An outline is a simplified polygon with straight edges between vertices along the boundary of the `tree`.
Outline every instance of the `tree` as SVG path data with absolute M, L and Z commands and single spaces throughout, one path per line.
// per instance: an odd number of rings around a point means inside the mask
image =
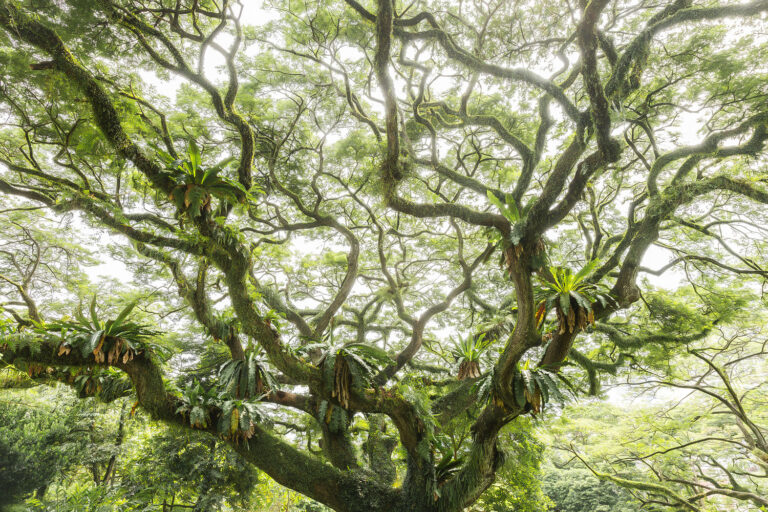
M 615 372 L 627 361 L 656 355 L 648 347 L 691 343 L 731 319 L 655 293 L 638 277 L 641 273 L 688 278 L 698 291 L 722 283 L 764 280 L 766 101 L 764 18 L 768 3 L 594 1 L 565 3 L 488 1 L 457 5 L 306 1 L 272 6 L 278 19 L 253 27 L 243 21 L 247 4 L 226 1 L 0 0 L 3 126 L 0 136 L 0 192 L 4 193 L 2 285 L 7 316 L 0 348 L 4 362 L 38 379 L 64 381 L 107 400 L 132 393 L 150 417 L 226 440 L 242 457 L 280 483 L 336 510 L 462 510 L 482 496 L 505 465 L 504 428 L 561 400 L 567 385 L 597 394 L 600 373 Z M 62 240 L 49 232 L 57 221 L 89 241 L 80 248 L 121 263 L 136 276 L 131 284 L 98 289 L 64 284 Z M 672 256 L 662 267 L 647 256 L 652 247 Z M 644 308 L 650 298 L 669 315 L 648 317 Z M 169 99 L 169 77 L 182 82 Z
M 558 512 L 585 512 L 589 511 L 602 512 L 629 512 L 637 509 L 637 505 L 626 492 L 622 492 L 609 482 L 598 480 L 586 470 L 569 469 L 564 471 L 552 471 L 544 476 L 544 487 L 547 495 L 556 503 L 552 510 Z
M 581 418 L 575 422 L 564 422 L 553 429 L 554 442 L 573 463 L 585 465 L 603 481 L 620 485 L 631 492 L 646 506 L 661 510 L 675 510 L 682 506 L 689 510 L 759 510 L 767 506 L 768 461 L 765 456 L 765 380 L 759 378 L 765 365 L 764 320 L 745 313 L 736 328 L 720 328 L 707 339 L 677 352 L 674 366 L 641 365 L 628 375 L 634 403 L 647 405 L 626 410 L 617 410 L 598 403 L 567 416 Z M 659 393 L 671 395 L 667 400 L 648 400 L 649 395 Z M 638 425 L 644 425 L 644 436 L 633 435 Z
M 130 402 L 123 400 L 121 408 L 113 408 L 92 398 L 83 400 L 64 386 L 37 386 L 23 391 L 7 392 L 3 397 L 11 400 L 0 402 L 0 413 L 4 420 L 0 434 L 0 487 L 4 492 L 0 510 L 11 512 L 17 510 L 51 511 L 114 510 L 134 511 L 145 510 L 287 510 L 290 503 L 299 505 L 304 501 L 300 495 L 278 488 L 227 446 L 205 433 L 157 423 L 131 412 Z
M 41 497 L 58 474 L 66 472 L 73 463 L 82 457 L 82 453 L 90 444 L 85 435 L 88 431 L 82 416 L 82 406 L 76 403 L 58 404 L 55 411 L 44 411 L 44 401 L 33 404 L 14 401 L 0 402 L 0 410 L 3 420 L 0 442 L 0 488 L 4 490 L 0 504 L 0 510 L 32 491 Z

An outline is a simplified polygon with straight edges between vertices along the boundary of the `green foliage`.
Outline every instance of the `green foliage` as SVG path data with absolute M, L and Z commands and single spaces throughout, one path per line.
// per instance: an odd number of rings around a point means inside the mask
M 195 382 L 186 386 L 182 393 L 182 404 L 177 408 L 176 412 L 187 416 L 192 427 L 204 429 L 208 427 L 210 420 L 210 408 L 218 402 L 220 396 L 213 390 L 206 390 L 199 382 Z
M 765 170 L 766 96 L 764 17 L 764 3 L 614 2 L 598 13 L 597 31 L 581 32 L 577 6 L 562 2 L 422 2 L 398 4 L 392 33 L 376 32 L 376 2 L 309 0 L 228 3 L 214 2 L 0 0 L 0 109 L 0 303 L 0 352 L 15 351 L 14 368 L 1 369 L 3 387 L 61 380 L 82 396 L 117 401 L 131 390 L 115 368 L 129 369 L 148 411 L 171 401 L 186 434 L 134 415 L 123 448 L 107 450 L 97 439 L 79 446 L 118 455 L 118 478 L 104 486 L 91 481 L 87 461 L 76 459 L 51 490 L 29 499 L 29 508 L 57 510 L 252 510 L 318 508 L 294 495 L 273 502 L 254 498 L 255 464 L 267 468 L 282 482 L 324 499 L 362 493 L 364 506 L 376 511 L 379 495 L 406 491 L 415 508 L 457 508 L 478 497 L 507 452 L 508 460 L 475 509 L 530 511 L 550 508 L 540 489 L 542 446 L 531 432 L 530 412 L 543 432 L 554 432 L 548 456 L 573 441 L 599 468 L 637 479 L 657 477 L 640 463 L 615 460 L 669 448 L 692 433 L 726 438 L 743 435 L 725 419 L 741 406 L 729 403 L 728 381 L 737 389 L 734 398 L 764 431 L 764 354 L 733 370 L 744 355 L 734 351 L 714 359 L 731 373 L 721 381 L 702 359 L 719 350 L 718 333 L 731 345 L 744 338 L 763 341 L 764 303 L 754 302 L 766 269 Z M 712 416 L 679 415 L 683 407 L 647 411 L 563 409 L 540 415 L 546 404 L 564 400 L 564 389 L 585 371 L 592 390 L 604 374 L 608 398 L 621 403 L 630 384 L 661 390 L 652 401 L 689 392 L 658 388 L 654 381 L 694 382 L 727 399 L 694 404 Z M 274 460 L 311 465 L 340 438 L 354 459 L 380 433 L 382 454 L 394 477 L 377 488 L 375 462 L 358 457 L 361 469 L 328 470 L 332 491 L 309 486 Z M 728 482 L 725 473 L 692 448 L 660 458 L 658 475 L 690 475 L 697 464 L 705 468 L 695 482 Z M 152 306 L 115 315 L 95 310 L 50 323 L 96 289 L 99 303 L 154 294 Z M 747 454 L 733 442 L 710 451 L 747 486 L 763 449 Z M 174 339 L 177 358 L 133 357 L 150 351 L 152 338 L 163 330 Z M 78 368 L 36 362 L 42 339 L 57 347 L 60 362 L 86 362 Z M 249 443 L 279 450 L 237 458 L 227 447 L 257 434 Z M 392 76 L 396 110 L 377 93 L 385 67 Z M 381 373 L 410 342 L 419 348 L 396 372 Z M 102 407 L 87 431 L 95 439 L 115 415 Z M 272 402 L 305 397 L 306 410 L 259 401 L 266 392 Z M 230 360 L 235 337 L 248 347 L 245 360 Z M 724 497 L 706 496 L 700 507 L 727 509 Z M 213 71 L 213 55 L 231 51 L 223 72 Z M 551 367 L 534 368 L 544 353 L 564 356 Z M 553 262 L 589 261 L 580 272 L 549 264 Z M 382 418 L 379 429 L 362 420 L 358 409 Z M 543 280 L 532 301 L 527 285 L 536 275 Z M 597 79 L 592 69 L 584 49 L 596 48 Z M 487 262 L 497 248 L 505 276 Z M 27 34 L 15 14 L 42 28 Z M 597 497 L 584 507 L 621 507 Z M 711 134 L 728 135 L 720 144 L 700 143 Z M 383 157 L 399 143 L 396 166 Z M 534 329 L 517 315 L 534 310 Z M 600 285 L 594 275 L 598 259 L 605 266 Z M 456 488 L 452 503 L 432 502 Z M 606 92 L 607 106 L 595 101 L 594 90 Z M 621 305 L 605 294 L 606 285 L 617 291 Z M 270 483 L 262 494 L 288 492 Z M 562 417 L 574 421 L 571 429 L 555 425 Z M 491 396 L 503 377 L 506 394 Z M 232 7 L 240 22 L 217 11 Z M 279 390 L 269 374 L 280 369 Z M 460 341 L 446 333 L 473 333 Z M 140 379 L 151 363 L 151 382 Z M 655 426 L 638 435 L 636 424 Z M 267 350 L 260 360 L 253 342 Z
M 433 446 L 440 455 L 440 459 L 435 466 L 435 480 L 439 486 L 459 471 L 466 461 L 466 457 L 462 455 L 458 455 L 454 449 L 450 439 L 444 435 L 435 435 L 433 438 Z
M 72 384 L 78 392 L 79 396 L 83 397 L 90 396 L 96 396 L 104 402 L 110 402 L 122 397 L 130 395 L 133 389 L 132 383 L 123 373 L 113 369 L 94 369 L 83 373 L 73 374 Z
M 206 168 L 202 168 L 202 158 L 201 153 L 194 139 L 190 139 L 187 160 L 175 159 L 168 153 L 155 146 L 154 150 L 164 162 L 171 178 L 176 184 L 168 197 L 180 211 L 187 211 L 191 217 L 198 217 L 203 212 L 211 212 L 211 196 L 233 204 L 256 199 L 254 194 L 261 191 L 257 187 L 247 190 L 239 182 L 219 175 L 234 158 L 227 158 L 213 166 Z
M 738 320 L 754 304 L 753 292 L 739 285 L 721 286 L 715 282 L 711 282 L 703 289 L 695 290 L 689 287 L 683 287 L 673 292 L 661 289 L 655 289 L 648 293 L 646 304 L 650 323 L 658 329 L 672 330 L 682 333 L 691 333 L 710 327 L 717 322 L 723 323 Z
M 480 376 L 480 372 L 479 361 L 481 356 L 490 346 L 494 340 L 486 339 L 486 333 L 482 333 L 478 335 L 470 334 L 463 338 L 459 338 L 458 342 L 451 352 L 456 362 L 459 366 L 458 373 L 458 379 L 475 378 Z
M 729 476 L 738 475 L 765 464 L 761 453 L 750 451 L 741 441 L 752 436 L 743 430 L 744 423 L 721 405 L 739 396 L 738 415 L 749 419 L 749 425 L 764 425 L 768 417 L 761 402 L 767 383 L 752 378 L 752 372 L 765 365 L 754 356 L 764 354 L 764 335 L 764 327 L 741 322 L 736 326 L 720 325 L 712 334 L 683 344 L 675 342 L 667 347 L 666 363 L 651 371 L 661 376 L 657 382 L 624 389 L 620 399 L 611 404 L 595 402 L 575 403 L 568 406 L 559 420 L 551 423 L 548 434 L 552 436 L 552 444 L 563 452 L 560 460 L 571 459 L 575 450 L 595 472 L 612 486 L 617 484 L 645 498 L 656 495 L 672 500 L 691 499 L 695 494 L 687 484 L 704 476 L 724 486 Z M 704 511 L 710 512 L 739 506 L 735 500 L 714 496 L 696 504 Z M 646 368 L 656 364 L 657 353 L 641 358 Z M 762 493 L 761 483 L 749 483 L 753 492 Z M 637 425 L 644 425 L 643 435 L 637 436 Z M 752 336 L 745 337 L 729 334 L 752 332 Z
M 586 469 L 559 469 L 551 468 L 545 473 L 541 484 L 543 492 L 554 502 L 553 512 L 634 512 L 639 509 L 637 503 L 628 492 L 609 482 L 599 480 Z
M 543 322 L 548 311 L 555 309 L 558 318 L 560 334 L 577 329 L 584 329 L 588 323 L 594 324 L 594 317 L 593 304 L 598 300 L 604 307 L 612 301 L 611 297 L 606 293 L 608 288 L 600 283 L 596 284 L 585 281 L 598 264 L 598 260 L 592 260 L 575 274 L 569 268 L 555 267 L 548 268 L 552 279 L 539 279 L 544 289 L 552 292 L 539 302 L 535 317 L 540 326 Z
M 133 302 L 127 305 L 114 319 L 104 320 L 99 318 L 96 308 L 96 294 L 89 306 L 90 319 L 83 315 L 81 307 L 75 310 L 75 320 L 62 320 L 41 325 L 37 328 L 37 332 L 50 335 L 55 333 L 60 344 L 58 355 L 68 354 L 72 349 L 79 350 L 84 358 L 93 355 L 97 363 L 115 364 L 120 360 L 124 365 L 136 355 L 146 351 L 154 351 L 164 355 L 166 352 L 156 344 L 147 341 L 160 333 L 145 326 L 126 319 L 137 303 Z
M 278 489 L 277 484 L 265 478 L 224 443 L 217 442 L 204 433 L 184 431 L 148 421 L 140 415 L 130 416 L 124 407 L 122 442 L 117 442 L 120 418 L 105 413 L 103 407 L 90 400 L 79 400 L 64 388 L 38 387 L 15 395 L 5 394 L 14 401 L 0 401 L 0 416 L 10 422 L 0 422 L 0 489 L 0 510 L 47 512 L 116 511 L 145 511 L 162 509 L 163 502 L 200 507 L 204 510 L 228 509 L 240 511 L 265 509 L 304 501 L 294 494 Z M 106 482 L 94 482 L 94 473 L 101 481 L 114 455 L 116 477 Z
M 515 399 L 518 405 L 524 408 L 529 407 L 536 414 L 544 410 L 545 405 L 552 399 L 563 404 L 566 400 L 565 396 L 561 393 L 557 373 L 544 368 L 531 368 L 528 360 L 515 374 L 513 384 Z
M 186 417 L 193 428 L 208 429 L 215 423 L 215 429 L 220 436 L 237 441 L 250 438 L 254 433 L 254 425 L 265 420 L 257 402 L 263 395 L 246 399 L 231 399 L 226 392 L 220 391 L 216 388 L 205 389 L 200 382 L 192 382 L 182 391 L 181 402 L 175 412 Z
M 346 432 L 348 426 L 351 419 L 347 410 L 342 407 L 335 406 L 326 400 L 322 400 L 318 406 L 317 419 L 325 423 L 328 427 L 329 432 L 338 434 Z
M 497 479 L 475 504 L 468 509 L 472 512 L 505 512 L 509 511 L 522 512 L 542 512 L 551 510 L 553 504 L 542 487 L 544 474 L 542 462 L 547 454 L 544 445 L 530 420 L 523 420 L 507 427 L 500 437 L 500 446 L 509 454 L 499 471 Z
M 35 493 L 41 498 L 53 481 L 80 458 L 80 454 L 88 445 L 88 438 L 74 429 L 83 427 L 80 412 L 83 406 L 71 397 L 58 397 L 53 393 L 46 390 L 41 394 L 39 390 L 29 390 L 20 395 L 4 394 L 5 400 L 0 401 L 0 483 L 0 508 L 20 501 L 26 494 Z
M 353 342 L 349 343 L 334 343 L 331 338 L 327 342 L 307 344 L 302 347 L 302 352 L 321 351 L 321 355 L 318 364 L 321 370 L 324 383 L 332 392 L 332 396 L 338 400 L 342 407 L 347 408 L 351 390 L 354 387 L 359 390 L 367 387 L 379 368 L 391 362 L 389 355 L 381 349 L 364 343 Z
M 27 329 L 16 332 L 8 332 L 0 334 L 0 345 L 19 350 L 28 349 L 32 355 L 40 351 L 39 337 L 38 333 L 32 330 L 25 330 Z
M 153 436 L 140 437 L 140 445 L 124 463 L 128 475 L 126 489 L 132 489 L 138 493 L 129 498 L 129 503 L 138 510 L 150 503 L 161 503 L 165 498 L 169 503 L 174 495 L 175 502 L 181 504 L 197 503 L 200 508 L 214 510 L 220 507 L 230 507 L 234 510 L 257 509 L 267 503 L 267 496 L 259 496 L 257 489 L 262 492 L 266 486 L 258 471 L 246 465 L 241 457 L 223 443 L 213 441 L 203 434 L 182 432 L 176 429 L 164 429 L 152 432 Z
M 274 378 L 267 368 L 265 361 L 259 358 L 255 350 L 248 350 L 246 354 L 245 360 L 229 360 L 222 365 L 219 371 L 219 382 L 230 395 L 239 398 L 251 398 L 265 394 L 269 390 L 278 389 Z
M 505 242 L 511 243 L 512 246 L 517 246 L 520 242 L 523 233 L 524 225 L 524 217 L 530 205 L 527 205 L 522 212 L 519 210 L 514 198 L 511 194 L 505 194 L 503 203 L 492 191 L 487 190 L 487 198 L 512 225 L 509 237 Z
M 255 402 L 240 400 L 226 400 L 216 404 L 220 409 L 220 414 L 217 429 L 220 434 L 235 439 L 246 439 L 251 437 L 254 432 L 254 424 L 264 421 L 264 417 Z
M 476 383 L 474 389 L 478 398 L 481 403 L 486 403 L 491 398 L 491 394 L 493 389 L 493 384 L 495 376 L 495 369 L 491 367 L 491 369 L 486 376 Z
M 479 361 L 480 357 L 494 340 L 486 340 L 485 332 L 477 336 L 471 334 L 459 339 L 459 340 L 452 352 L 456 362 L 460 363 L 464 361 L 473 362 Z
M 487 197 L 490 202 L 497 207 L 504 217 L 512 224 L 519 222 L 521 218 L 520 212 L 512 195 L 510 194 L 505 195 L 503 203 L 494 193 L 489 190 L 487 193 Z

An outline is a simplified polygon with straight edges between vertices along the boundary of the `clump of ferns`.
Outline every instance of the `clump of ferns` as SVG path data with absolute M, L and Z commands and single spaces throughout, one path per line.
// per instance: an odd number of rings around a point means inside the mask
M 217 404 L 220 412 L 217 424 L 217 430 L 222 437 L 233 440 L 237 443 L 242 440 L 250 439 L 255 434 L 255 425 L 264 422 L 265 418 L 256 402 L 244 400 L 227 400 Z
M 531 411 L 534 416 L 542 411 L 551 398 L 561 403 L 565 403 L 565 397 L 560 390 L 557 374 L 543 367 L 534 368 L 530 367 L 530 361 L 526 361 L 523 366 L 516 369 L 512 383 L 515 400 L 518 406 L 527 411 Z
M 605 285 L 586 282 L 587 277 L 599 263 L 594 259 L 575 274 L 569 268 L 559 267 L 549 267 L 549 276 L 539 279 L 544 289 L 539 292 L 541 299 L 534 314 L 538 326 L 542 325 L 549 311 L 554 310 L 557 317 L 559 334 L 572 333 L 576 331 L 585 329 L 587 325 L 595 322 L 593 305 L 599 301 L 604 308 L 613 301 L 608 293 L 608 289 Z
M 120 363 L 126 364 L 136 356 L 145 352 L 151 352 L 163 356 L 167 355 L 164 349 L 148 340 L 160 334 L 144 325 L 128 320 L 128 316 L 136 305 L 136 301 L 130 303 L 114 318 L 106 320 L 100 319 L 96 309 L 96 295 L 89 306 L 90 318 L 85 317 L 80 307 L 74 311 L 75 320 L 62 320 L 37 326 L 37 332 L 59 342 L 58 356 L 68 355 L 74 349 L 79 350 L 84 358 L 93 355 L 96 363 L 111 365 Z
M 220 367 L 218 374 L 219 384 L 226 393 L 236 398 L 252 398 L 265 395 L 277 388 L 274 377 L 268 369 L 266 362 L 260 358 L 256 350 L 251 349 L 246 351 L 244 360 L 229 360 Z
M 481 371 L 479 362 L 482 355 L 489 347 L 492 341 L 484 332 L 479 334 L 472 334 L 460 339 L 454 348 L 451 353 L 458 364 L 458 372 L 457 376 L 458 380 L 473 378 L 481 377 Z
M 211 407 L 218 399 L 218 393 L 212 388 L 206 388 L 198 381 L 194 381 L 185 387 L 181 394 L 180 400 L 180 404 L 176 410 L 176 414 L 180 414 L 187 419 L 192 427 L 203 429 L 208 428 L 210 421 L 210 411 Z
M 367 388 L 371 380 L 380 367 L 391 362 L 389 355 L 383 350 L 377 347 L 356 342 L 348 343 L 334 343 L 331 338 L 331 342 L 309 344 L 302 347 L 302 351 L 310 353 L 315 350 L 321 350 L 322 352 L 317 364 L 321 370 L 324 383 L 331 391 L 331 396 L 336 399 L 343 408 L 348 409 L 349 401 L 353 387 L 359 390 Z
M 214 384 L 207 387 L 196 381 L 186 387 L 182 392 L 181 403 L 176 412 L 184 416 L 193 428 L 208 429 L 213 426 L 222 437 L 238 442 L 249 439 L 254 433 L 256 424 L 266 419 L 259 408 L 259 402 L 277 387 L 275 380 L 266 363 L 255 349 L 250 348 L 245 351 L 245 358 L 225 361 L 218 370 L 218 379 Z
M 234 158 L 230 157 L 211 167 L 203 167 L 201 152 L 195 141 L 190 139 L 186 159 L 176 159 L 168 153 L 155 146 L 153 148 L 158 156 L 162 159 L 166 166 L 168 177 L 176 183 L 169 195 L 169 200 L 173 202 L 180 212 L 187 212 L 191 218 L 199 217 L 203 212 L 211 212 L 211 198 L 215 197 L 232 204 L 240 203 L 254 199 L 253 192 L 260 192 L 257 186 L 248 191 L 241 183 L 219 175 Z
M 76 389 L 80 398 L 91 397 L 96 397 L 100 400 L 107 403 L 119 398 L 130 395 L 132 391 L 132 385 L 129 379 L 121 372 L 116 370 L 110 369 L 103 370 L 99 369 L 89 369 L 84 372 L 71 375 L 69 381 Z
M 435 465 L 435 480 L 438 488 L 443 486 L 448 480 L 458 472 L 466 461 L 466 457 L 458 453 L 454 444 L 449 437 L 443 434 L 433 435 L 432 442 L 433 446 L 440 455 L 440 459 Z
M 346 431 L 352 418 L 345 408 L 336 406 L 326 400 L 322 400 L 317 407 L 317 416 L 318 421 L 324 422 L 327 426 L 329 432 L 338 434 Z
M 491 242 L 502 248 L 499 264 L 504 271 L 511 275 L 515 260 L 521 256 L 525 250 L 522 243 L 524 232 L 526 217 L 532 205 L 532 201 L 521 209 L 517 205 L 512 194 L 498 195 L 489 189 L 486 194 L 488 199 L 510 223 L 509 233 L 503 237 L 497 232 L 491 236 Z M 530 268 L 535 269 L 541 268 L 546 262 L 545 244 L 541 238 L 537 238 L 533 244 L 533 249 L 529 263 Z
M 73 387 L 80 398 L 95 397 L 106 403 L 131 394 L 133 388 L 130 380 L 123 372 L 112 368 L 92 367 L 69 367 L 61 368 L 33 362 L 18 361 L 14 366 L 6 368 L 0 374 L 0 388 L 4 387 L 6 374 L 18 384 L 24 383 L 24 379 L 41 379 L 65 383 Z
M 180 403 L 176 410 L 193 428 L 208 430 L 214 428 L 221 437 L 238 442 L 249 439 L 255 434 L 255 425 L 264 422 L 265 418 L 258 406 L 258 402 L 263 396 L 255 397 L 251 400 L 245 399 L 231 399 L 226 392 L 220 390 L 215 387 L 205 388 L 200 382 L 196 381 L 187 385 L 181 394 Z
M 516 404 L 526 412 L 531 411 L 534 416 L 544 410 L 545 406 L 553 400 L 562 404 L 567 400 L 561 390 L 560 381 L 564 381 L 569 388 L 571 386 L 555 372 L 543 367 L 532 368 L 528 360 L 521 366 L 516 366 L 512 384 L 512 390 Z M 495 374 L 493 368 L 485 377 L 477 382 L 475 388 L 480 403 L 485 403 L 492 399 L 499 406 L 504 406 L 499 397 L 495 394 L 493 390 Z

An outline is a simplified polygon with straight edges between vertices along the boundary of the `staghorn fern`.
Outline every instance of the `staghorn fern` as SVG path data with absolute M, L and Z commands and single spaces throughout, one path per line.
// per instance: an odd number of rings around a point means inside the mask
M 514 394 L 517 404 L 521 407 L 525 408 L 530 407 L 534 415 L 542 411 L 551 398 L 561 403 L 565 402 L 565 396 L 561 393 L 560 388 L 557 382 L 558 377 L 557 374 L 544 368 L 530 369 L 527 361 L 523 368 L 518 370 L 515 374 L 513 381 Z
M 599 260 L 592 260 L 575 274 L 570 269 L 562 267 L 550 267 L 551 280 L 540 279 L 546 296 L 539 302 L 535 316 L 538 326 L 542 325 L 548 312 L 554 309 L 557 316 L 560 334 L 572 333 L 577 329 L 582 330 L 589 324 L 595 323 L 593 306 L 595 302 L 600 302 L 604 307 L 613 301 L 604 285 L 585 282 L 587 277 L 597 266 Z
M 469 378 L 476 378 L 481 376 L 479 360 L 481 356 L 488 348 L 492 341 L 486 337 L 486 332 L 479 335 L 469 335 L 465 338 L 460 338 L 456 346 L 451 352 L 459 365 L 457 377 L 459 381 Z
M 181 212 L 186 212 L 192 217 L 199 217 L 202 213 L 211 211 L 211 198 L 215 197 L 221 200 L 234 204 L 254 199 L 252 192 L 246 189 L 241 183 L 219 175 L 234 158 L 230 157 L 213 166 L 206 168 L 202 168 L 202 157 L 199 148 L 194 140 L 190 140 L 186 159 L 175 159 L 168 153 L 155 146 L 153 148 L 166 165 L 166 169 L 170 172 L 170 177 L 176 184 L 169 194 L 169 198 Z M 260 192 L 259 187 L 252 187 L 253 192 Z
M 253 436 L 255 429 L 255 424 L 265 421 L 265 417 L 259 408 L 258 401 L 263 395 L 250 400 L 242 399 L 231 399 L 227 397 L 226 393 L 220 392 L 215 388 L 206 389 L 199 382 L 195 381 L 184 389 L 180 398 L 181 403 L 176 410 L 176 414 L 180 414 L 187 420 L 193 428 L 206 429 L 212 428 L 215 422 L 215 429 L 222 437 L 237 441 L 246 440 Z
M 237 398 L 249 398 L 262 395 L 277 387 L 272 375 L 266 368 L 265 362 L 260 359 L 255 351 L 249 349 L 244 360 L 231 360 L 224 363 L 219 370 L 219 382 L 227 393 Z
M 381 349 L 368 345 L 356 342 L 343 344 L 321 343 L 310 344 L 302 347 L 302 351 L 310 352 L 318 349 L 323 351 L 317 365 L 321 368 L 325 385 L 332 389 L 332 397 L 337 399 L 343 408 L 348 408 L 351 391 L 354 385 L 359 389 L 366 388 L 379 367 L 391 362 L 389 355 Z
M 54 339 L 60 342 L 58 356 L 69 354 L 72 349 L 78 349 L 84 358 L 92 353 L 97 363 L 115 364 L 120 361 L 124 364 L 133 359 L 135 355 L 159 347 L 148 343 L 148 339 L 160 333 L 149 329 L 146 326 L 127 320 L 138 301 L 130 302 L 114 319 L 104 320 L 100 319 L 96 310 L 96 298 L 95 294 L 89 306 L 90 318 L 85 317 L 80 307 L 74 311 L 75 321 L 62 320 L 38 327 L 36 331 L 50 336 L 58 336 Z M 161 348 L 159 353 L 164 353 Z

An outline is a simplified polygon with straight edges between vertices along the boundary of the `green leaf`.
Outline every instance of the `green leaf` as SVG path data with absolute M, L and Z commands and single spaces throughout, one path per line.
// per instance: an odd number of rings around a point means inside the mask
M 113 324 L 119 327 L 126 318 L 138 303 L 138 300 L 135 300 L 127 305 L 118 315 L 114 320 Z
M 196 405 L 191 408 L 190 414 L 190 423 L 194 426 L 201 428 L 207 428 L 207 415 L 205 411 L 202 407 Z
M 504 217 L 512 223 L 517 223 L 520 219 L 520 214 L 512 194 L 505 194 L 505 203 L 502 203 L 501 201 L 492 191 L 488 190 L 486 195 L 488 199 L 493 205 L 497 207 Z
M 248 388 L 248 393 L 252 398 L 256 393 L 256 386 L 257 380 L 259 376 L 260 370 L 259 366 L 255 360 L 251 357 L 248 362 L 247 372 Z
M 520 242 L 524 234 L 524 225 L 521 221 L 513 224 L 510 232 L 509 241 L 514 245 L 518 245 Z
M 217 426 L 217 430 L 221 433 L 228 433 L 231 425 L 231 419 L 232 411 L 234 407 L 234 402 L 230 400 L 221 403 L 221 412 Z
M 565 402 L 565 398 L 560 391 L 557 383 L 548 371 L 543 370 L 539 370 L 539 374 L 547 384 L 548 390 L 558 402 L 563 403 Z
M 352 349 L 354 351 L 365 357 L 379 361 L 387 362 L 391 361 L 389 354 L 385 351 L 377 347 L 360 343 L 350 343 L 345 345 L 344 349 L 348 350 Z
M 233 434 L 238 430 L 240 422 L 240 413 L 238 407 L 233 407 L 230 416 L 230 433 Z
M 593 259 L 584 266 L 574 277 L 574 284 L 581 282 L 585 278 L 596 268 L 599 262 L 597 259 Z
M 204 186 L 208 186 L 215 183 L 220 181 L 217 175 L 219 171 L 218 169 L 212 169 L 205 170 L 199 183 Z
M 240 366 L 238 388 L 239 386 L 239 396 L 247 396 L 251 394 L 250 387 L 252 387 L 254 384 L 253 380 L 249 379 L 249 373 L 245 363 Z
M 223 169 L 227 165 L 231 162 L 236 160 L 236 158 L 232 156 L 230 156 L 220 161 L 210 168 L 211 170 L 215 170 L 217 173 Z
M 570 296 L 574 298 L 578 305 L 588 311 L 591 310 L 591 302 L 581 294 L 579 292 L 571 291 Z
M 512 194 L 506 194 L 505 197 L 506 206 L 508 209 L 512 218 L 514 219 L 513 222 L 520 220 L 521 216 L 513 196 Z
M 501 211 L 503 212 L 505 209 L 504 205 L 496 196 L 491 190 L 487 190 L 487 197 L 489 201 Z
M 232 204 L 235 204 L 239 202 L 237 195 L 234 191 L 234 188 L 228 185 L 220 184 L 208 186 L 207 190 L 214 196 L 220 199 L 222 199 Z
M 80 304 L 76 310 L 75 308 L 74 315 L 75 317 L 78 321 L 81 326 L 86 328 L 90 328 L 91 326 L 89 321 L 84 315 L 82 311 L 82 304 Z
M 219 374 L 219 379 L 225 386 L 230 384 L 239 364 L 242 362 L 238 360 L 231 360 L 224 363 L 220 369 Z
M 239 419 L 239 429 L 245 431 L 246 431 L 250 428 L 250 424 L 251 420 L 256 418 L 252 418 L 251 409 L 248 407 L 244 407 L 240 410 Z
M 192 186 L 186 190 L 184 199 L 184 203 L 191 217 L 200 217 L 203 200 L 206 194 L 205 190 L 199 186 Z
M 89 308 L 94 329 L 99 329 L 101 326 L 96 310 L 96 294 L 94 294 Z
M 526 402 L 524 391 L 525 391 L 523 379 L 522 374 L 517 374 L 514 380 L 515 399 L 519 407 L 525 407 L 527 400 Z
M 103 330 L 97 330 L 92 333 L 87 343 L 83 344 L 81 351 L 82 355 L 86 357 L 91 354 L 98 344 L 104 332 Z
M 202 162 L 201 157 L 200 151 L 194 139 L 190 139 L 189 143 L 188 152 L 189 159 L 191 166 L 191 170 L 194 172 L 200 167 Z
M 531 370 L 522 370 L 521 373 L 524 382 L 529 394 L 532 395 L 535 393 L 535 383 L 533 379 Z
M 553 283 L 543 282 L 548 285 L 552 288 L 558 291 L 562 291 L 563 289 L 561 270 L 559 267 L 548 267 L 551 273 L 554 281 L 554 286 L 551 285 Z
M 541 390 L 542 399 L 545 404 L 549 401 L 549 394 L 548 387 L 542 375 L 541 376 L 538 372 L 534 372 L 533 375 L 536 382 L 537 387 Z

